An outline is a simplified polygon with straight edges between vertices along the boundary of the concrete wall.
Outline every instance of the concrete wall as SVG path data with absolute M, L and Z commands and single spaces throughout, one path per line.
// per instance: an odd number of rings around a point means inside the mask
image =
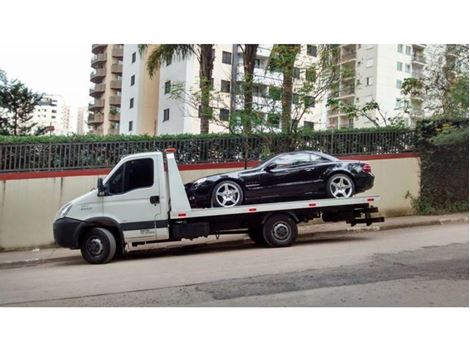
M 50 245 L 53 243 L 52 224 L 55 215 L 60 206 L 95 187 L 98 175 L 83 175 L 79 176 L 9 179 L 0 175 L 0 248 L 6 250 Z M 408 192 L 416 198 L 419 191 L 419 158 L 413 157 L 368 160 L 376 177 L 375 187 L 363 195 L 381 195 L 382 199 L 378 205 L 381 213 L 387 216 L 404 215 L 413 213 L 410 199 L 404 198 Z M 183 181 L 187 182 L 211 174 L 236 170 L 238 168 L 224 169 L 198 169 L 182 170 Z

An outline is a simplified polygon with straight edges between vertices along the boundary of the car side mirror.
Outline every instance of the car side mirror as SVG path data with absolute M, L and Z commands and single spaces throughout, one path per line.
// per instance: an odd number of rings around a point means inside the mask
M 106 188 L 103 183 L 103 178 L 99 177 L 97 180 L 97 184 L 98 196 L 105 196 L 106 194 Z
M 268 165 L 267 165 L 265 169 L 267 172 L 271 172 L 276 166 L 276 164 L 272 163 Z

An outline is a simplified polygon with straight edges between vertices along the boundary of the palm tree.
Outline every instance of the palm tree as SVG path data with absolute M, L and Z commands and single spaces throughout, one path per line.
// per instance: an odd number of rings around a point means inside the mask
M 245 44 L 242 47 L 243 54 L 244 76 L 244 85 L 243 89 L 244 99 L 244 129 L 245 133 L 251 133 L 251 121 L 253 110 L 253 83 L 255 63 L 256 56 L 257 52 L 258 44 Z
M 162 63 L 170 63 L 174 57 L 182 61 L 192 55 L 196 55 L 199 63 L 199 77 L 200 81 L 199 85 L 201 90 L 201 106 L 200 117 L 201 121 L 200 128 L 201 133 L 209 133 L 209 121 L 212 117 L 212 111 L 210 107 L 210 94 L 214 59 L 213 44 L 200 44 L 196 45 L 190 44 L 162 44 L 153 49 L 147 60 L 147 69 L 151 78 L 156 70 L 160 67 Z M 138 46 L 141 54 L 148 46 L 143 44 Z
M 269 65 L 272 69 L 279 70 L 283 73 L 282 91 L 281 100 L 282 107 L 281 122 L 282 132 L 290 132 L 291 128 L 292 98 L 293 100 L 293 80 L 295 60 L 300 51 L 301 46 L 297 44 L 278 44 L 273 46 L 269 61 Z

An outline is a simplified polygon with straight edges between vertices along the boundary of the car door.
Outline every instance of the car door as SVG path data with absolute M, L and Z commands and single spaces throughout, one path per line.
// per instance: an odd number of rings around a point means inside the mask
M 157 175 L 155 160 L 151 157 L 147 158 L 132 159 L 124 163 L 107 179 L 105 184 L 106 194 L 103 198 L 103 213 L 105 217 L 109 217 L 115 219 L 120 225 L 125 237 L 126 241 L 144 241 L 156 240 L 159 226 L 160 224 L 156 220 L 161 211 L 159 199 L 159 185 L 154 175 Z
M 305 168 L 311 163 L 310 157 L 308 153 L 286 153 L 274 159 L 267 166 L 260 177 L 261 197 L 264 199 L 269 199 L 273 201 L 303 198 L 309 191 L 311 187 L 311 182 Z

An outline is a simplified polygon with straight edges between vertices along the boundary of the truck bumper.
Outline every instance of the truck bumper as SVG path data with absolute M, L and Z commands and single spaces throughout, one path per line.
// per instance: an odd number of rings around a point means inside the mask
M 56 244 L 62 247 L 74 249 L 78 249 L 80 246 L 79 239 L 80 229 L 85 223 L 82 221 L 65 217 L 56 220 L 53 225 L 54 240 Z

